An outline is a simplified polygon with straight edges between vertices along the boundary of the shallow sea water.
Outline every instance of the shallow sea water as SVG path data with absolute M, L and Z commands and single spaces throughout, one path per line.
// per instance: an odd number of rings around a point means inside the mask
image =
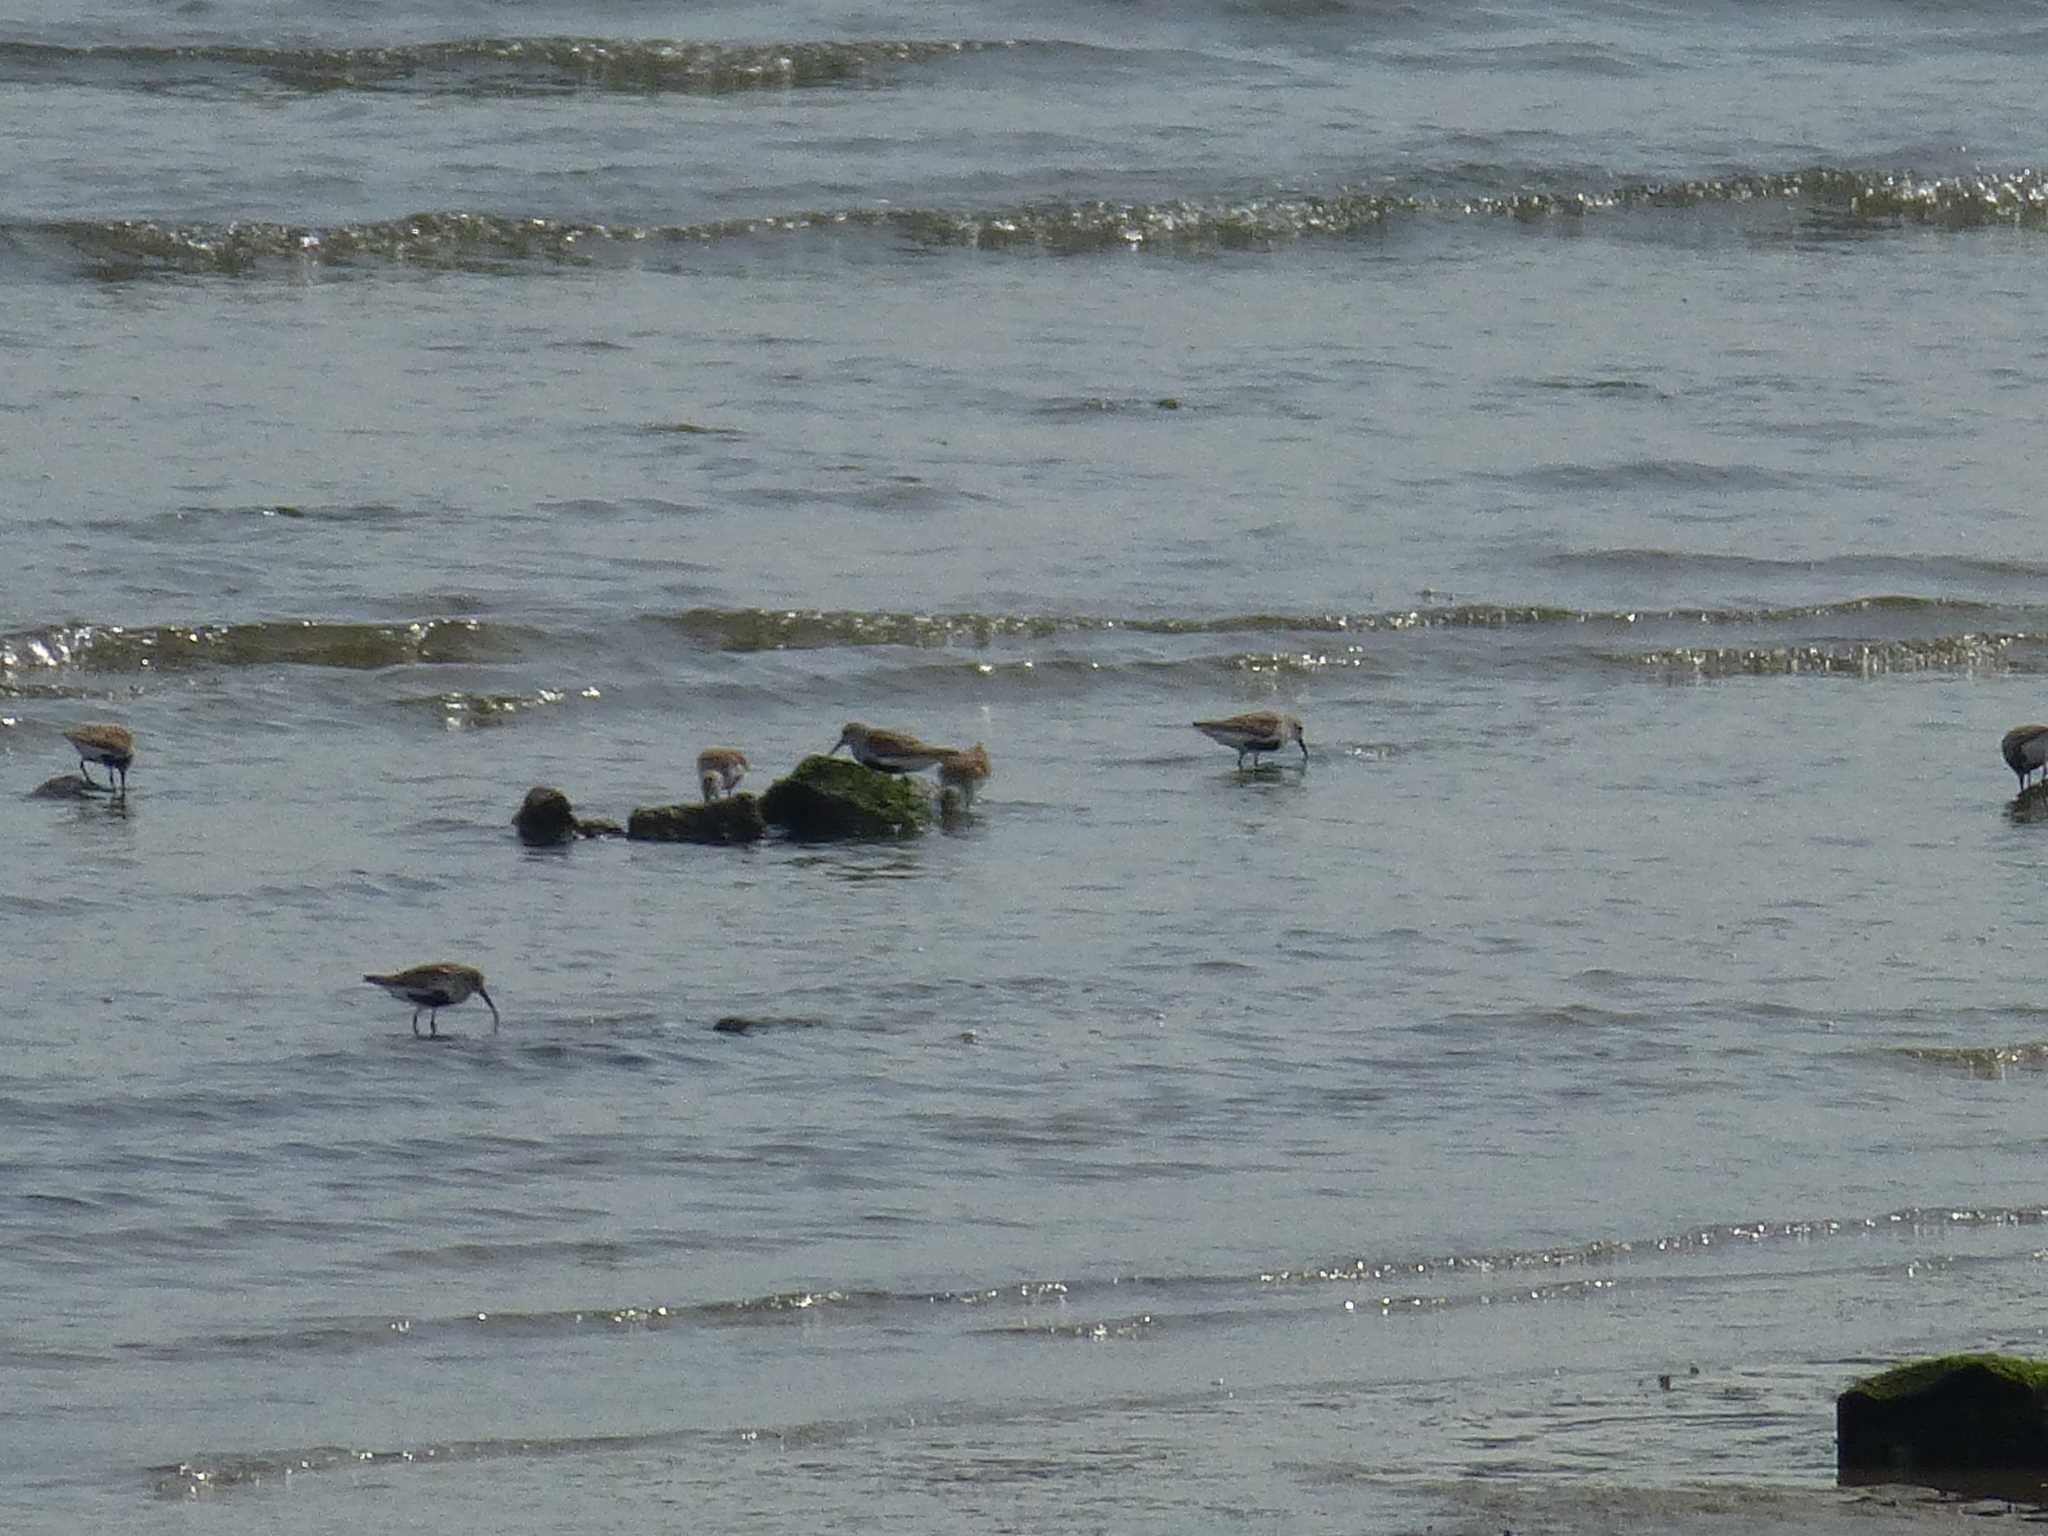
M 1501 9 L 1221 6 L 1166 12 L 844 11 L 377 11 L 24 14 L 0 29 L 0 123 L 18 157 L 1 205 L 0 779 L 4 814 L 0 1241 L 0 1506 L 9 1529 L 783 1529 L 1804 1530 L 1945 1522 L 1981 1505 L 1833 1485 L 1833 1397 L 1857 1374 L 1923 1351 L 2039 1348 L 2041 1014 L 2031 908 L 2045 826 L 1995 751 L 2036 698 L 2048 629 L 2031 457 L 2045 349 L 2026 319 L 2041 221 L 2031 61 L 2048 33 L 2009 12 Z M 529 784 L 560 784 L 588 815 L 688 797 L 700 746 L 743 746 L 759 790 L 853 717 L 990 747 L 997 773 L 965 823 L 900 845 L 520 848 L 508 820 Z M 81 719 L 127 722 L 141 744 L 126 804 L 30 800 Z M 451 1009 L 431 1044 L 361 974 L 447 956 L 481 965 L 504 1017 Z M 1187 721 L 1262 706 L 1301 714 L 1313 755 L 1243 774 Z

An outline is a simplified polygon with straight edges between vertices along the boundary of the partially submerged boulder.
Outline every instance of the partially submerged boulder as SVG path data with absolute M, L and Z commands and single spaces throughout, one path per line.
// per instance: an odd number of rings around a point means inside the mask
M 626 834 L 629 839 L 647 841 L 676 841 L 709 844 L 752 843 L 765 836 L 766 827 L 760 801 L 750 793 L 743 792 L 701 804 L 684 803 L 636 808 L 629 818 Z
M 577 822 L 572 806 L 565 793 L 558 788 L 537 786 L 529 790 L 512 822 L 521 840 L 530 846 L 551 846 L 571 840 L 577 834 Z
M 933 818 L 933 804 L 923 787 L 903 776 L 870 768 L 858 763 L 819 754 L 806 757 L 788 776 L 775 782 L 761 799 L 760 810 L 766 821 L 803 840 L 898 837 L 921 834 Z
M 617 822 L 602 818 L 578 818 L 564 792 L 557 788 L 537 785 L 529 791 L 513 821 L 519 836 L 530 847 L 550 847 L 566 843 L 577 837 L 619 836 L 622 831 Z
M 1908 1481 L 1944 1481 L 1941 1475 L 1973 1471 L 2048 1470 L 2048 1362 L 1996 1355 L 1960 1354 L 1912 1362 L 1854 1382 L 1837 1400 L 1838 1475 L 1843 1482 Z

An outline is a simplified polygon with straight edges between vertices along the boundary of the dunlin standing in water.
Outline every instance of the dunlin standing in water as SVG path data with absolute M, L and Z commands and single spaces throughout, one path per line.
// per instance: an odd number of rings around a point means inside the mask
M 867 726 L 859 722 L 848 722 L 831 751 L 836 752 L 840 746 L 847 746 L 856 760 L 866 766 L 887 772 L 900 774 L 921 771 L 954 754 L 956 749 L 930 745 L 907 733 Z
M 985 746 L 978 742 L 970 749 L 950 753 L 940 761 L 939 774 L 943 794 L 946 790 L 958 791 L 963 805 L 971 805 L 977 790 L 992 775 L 992 764 Z
M 127 728 L 109 724 L 85 724 L 66 730 L 63 735 L 79 754 L 81 773 L 92 787 L 115 790 L 114 775 L 119 774 L 118 793 L 125 795 L 126 773 L 134 757 L 134 737 Z M 86 770 L 88 762 L 99 762 L 109 769 L 109 784 L 101 787 Z
M 2014 728 L 2006 733 L 2002 739 L 2001 750 L 2004 760 L 2018 777 L 2020 790 L 2024 793 L 2030 775 L 2037 770 L 2048 770 L 2048 724 L 2026 724 Z
M 1299 744 L 1305 765 L 1308 757 L 1302 722 L 1294 716 L 1274 711 L 1255 711 L 1222 719 L 1193 722 L 1193 727 L 1216 741 L 1237 751 L 1239 768 L 1243 768 L 1245 757 L 1250 754 L 1253 768 L 1259 767 L 1258 759 L 1261 753 L 1279 751 L 1289 740 Z
M 460 1004 L 474 994 L 484 1001 L 493 1018 L 493 1033 L 499 1029 L 499 1014 L 485 989 L 483 973 L 474 967 L 450 962 L 422 964 L 391 974 L 366 974 L 363 979 L 414 1005 L 412 1024 L 414 1036 L 420 1036 L 417 1026 L 418 1012 L 429 1011 L 430 1025 L 427 1037 L 438 1037 L 437 1012 L 440 1007 Z
M 728 747 L 713 747 L 700 752 L 697 761 L 703 800 L 708 803 L 723 793 L 729 794 L 740 782 L 750 765 L 745 755 L 737 749 Z

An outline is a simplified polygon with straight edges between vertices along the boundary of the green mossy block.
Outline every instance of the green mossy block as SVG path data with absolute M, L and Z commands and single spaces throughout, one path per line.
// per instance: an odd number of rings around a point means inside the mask
M 1855 1382 L 1837 1398 L 1838 1471 L 1847 1481 L 1914 1480 L 1912 1473 L 2048 1468 L 2048 1362 L 1981 1354 L 1960 1354 L 1911 1362 Z
M 766 835 L 761 802 L 749 793 L 742 793 L 704 803 L 688 803 L 636 808 L 629 817 L 626 833 L 628 840 L 729 844 L 757 842 Z
M 761 799 L 761 812 L 768 822 L 803 840 L 904 837 L 924 833 L 934 816 L 932 800 L 921 784 L 850 761 L 819 754 L 805 758 L 788 776 L 775 782 Z

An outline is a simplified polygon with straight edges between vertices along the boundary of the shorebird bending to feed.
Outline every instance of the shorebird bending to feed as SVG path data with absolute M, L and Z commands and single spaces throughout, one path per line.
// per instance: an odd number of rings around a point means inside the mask
M 978 787 L 992 775 L 992 764 L 985 746 L 978 742 L 970 749 L 950 753 L 939 762 L 939 777 L 943 790 L 958 791 L 963 805 L 971 806 Z
M 956 753 L 955 749 L 930 745 L 907 733 L 871 727 L 859 722 L 848 722 L 831 751 L 836 753 L 840 746 L 848 746 L 855 760 L 866 766 L 886 772 L 902 774 L 923 770 Z
M 391 974 L 366 974 L 363 979 L 414 1005 L 412 1024 L 413 1034 L 418 1038 L 417 1019 L 420 1010 L 429 1010 L 430 1022 L 428 1037 L 438 1037 L 437 1012 L 440 1007 L 460 1004 L 474 994 L 483 1000 L 493 1016 L 493 1033 L 499 1029 L 499 1014 L 485 989 L 483 973 L 474 967 L 450 962 L 422 964 Z
M 745 755 L 737 749 L 728 747 L 713 747 L 700 752 L 697 761 L 703 800 L 708 804 L 722 792 L 729 794 L 741 780 L 750 765 Z
M 1192 722 L 1195 728 L 1216 741 L 1237 751 L 1239 768 L 1243 768 L 1246 755 L 1251 755 L 1253 768 L 1257 768 L 1260 754 L 1279 750 L 1290 740 L 1299 744 L 1305 764 L 1309 755 L 1301 721 L 1294 716 L 1274 711 L 1256 711 L 1221 719 Z
M 2048 770 L 2048 724 L 2026 724 L 2014 728 L 2006 733 L 2002 739 L 2001 750 L 2004 760 L 2018 777 L 2020 790 L 2024 793 L 2030 775 L 2037 770 Z
M 127 728 L 109 724 L 85 724 L 64 731 L 65 738 L 79 752 L 81 773 L 91 787 L 115 790 L 114 775 L 119 774 L 118 793 L 125 795 L 126 773 L 134 757 L 134 737 Z M 99 762 L 109 769 L 109 784 L 101 787 L 86 770 L 88 762 Z

